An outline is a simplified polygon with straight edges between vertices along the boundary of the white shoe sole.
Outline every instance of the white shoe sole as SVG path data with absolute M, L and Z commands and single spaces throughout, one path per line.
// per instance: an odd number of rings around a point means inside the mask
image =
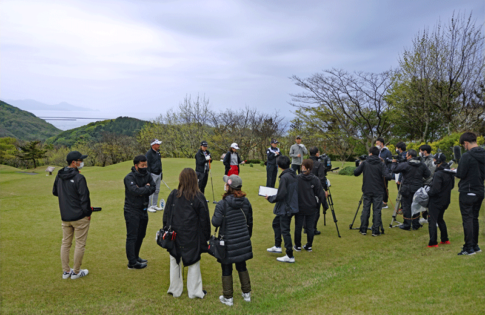
M 233 306 L 233 302 L 229 302 L 225 301 L 224 300 L 223 296 L 220 296 L 219 298 L 220 302 L 228 306 Z
M 282 253 L 282 250 L 273 250 L 267 249 L 267 252 L 274 253 Z
M 151 208 L 150 208 L 146 210 L 149 212 L 154 213 L 158 212 L 156 211 L 158 210 Z
M 295 260 L 292 261 L 282 260 L 277 259 L 277 261 L 285 263 L 295 263 Z

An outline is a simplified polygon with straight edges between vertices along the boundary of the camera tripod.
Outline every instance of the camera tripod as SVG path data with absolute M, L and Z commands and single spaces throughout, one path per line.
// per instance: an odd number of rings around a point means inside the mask
M 333 219 L 334 220 L 337 232 L 339 238 L 341 238 L 341 235 L 340 235 L 337 223 L 338 221 L 336 217 L 334 209 L 334 205 L 331 193 L 329 187 L 328 192 L 327 202 L 332 213 Z M 324 222 L 325 220 L 325 213 L 324 215 Z
M 402 183 L 399 187 L 398 194 L 396 199 L 396 203 L 394 207 L 394 211 L 393 213 L 391 222 L 389 226 L 391 228 L 397 227 L 401 225 L 402 223 L 396 220 L 396 217 L 399 210 L 399 207 L 401 202 L 402 194 L 401 196 L 401 191 Z M 395 224 L 396 223 L 398 224 Z
M 349 229 L 352 230 L 360 230 L 360 228 L 353 228 L 353 226 L 360 208 L 361 205 L 363 201 L 363 195 L 364 197 L 363 193 L 358 204 L 358 206 L 353 219 L 352 223 L 349 225 Z M 384 234 L 384 229 L 382 224 L 382 220 L 381 219 L 380 231 L 381 229 L 381 234 Z M 371 228 L 367 227 L 367 230 L 372 230 Z M 369 214 L 370 216 L 370 213 Z

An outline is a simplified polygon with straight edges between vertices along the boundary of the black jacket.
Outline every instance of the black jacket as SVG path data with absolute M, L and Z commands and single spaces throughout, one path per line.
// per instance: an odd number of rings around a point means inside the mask
M 392 154 L 389 149 L 388 150 L 385 146 L 380 152 L 378 157 L 382 159 L 381 161 L 385 162 L 389 160 L 387 159 L 391 159 L 392 161 Z M 388 170 L 389 173 L 391 169 L 391 165 L 390 163 L 386 163 L 386 167 Z
M 285 169 L 279 176 L 280 179 L 279 184 L 277 195 L 268 197 L 268 201 L 271 203 L 276 203 L 273 212 L 276 215 L 290 215 L 298 213 L 299 209 L 298 204 L 298 181 L 297 176 L 294 170 L 290 169 Z
M 125 197 L 124 210 L 133 211 L 142 211 L 147 208 L 150 195 L 154 193 L 156 189 L 156 185 L 150 173 L 143 175 L 138 172 L 134 166 L 133 166 L 130 173 L 126 175 L 124 179 L 125 193 Z
M 485 149 L 480 147 L 476 147 L 463 154 L 460 160 L 456 175 L 456 177 L 461 179 L 458 185 L 459 189 L 459 192 L 474 193 L 480 196 L 484 195 L 485 166 Z
M 92 212 L 90 201 L 89 190 L 84 176 L 75 168 L 66 167 L 58 171 L 53 187 L 53 195 L 58 197 L 60 211 L 62 220 L 67 222 L 80 220 L 85 217 L 91 216 Z
M 212 220 L 212 224 L 216 227 L 221 227 L 224 217 L 225 219 L 225 231 L 221 229 L 219 235 L 224 235 L 226 250 L 226 258 L 220 263 L 228 264 L 232 263 L 243 262 L 254 257 L 253 256 L 252 247 L 250 239 L 252 235 L 253 221 L 252 207 L 248 199 L 244 197 L 240 198 L 237 198 L 233 195 L 229 195 L 217 204 L 214 213 Z
M 196 163 L 196 167 L 195 171 L 198 173 L 202 173 L 209 172 L 209 163 L 206 159 L 206 155 L 203 153 L 205 152 L 200 149 L 199 150 L 195 155 Z M 207 155 L 211 155 L 209 150 L 207 150 L 205 151 Z M 212 158 L 210 160 L 212 163 Z
M 413 158 L 407 161 L 397 164 L 393 162 L 393 167 L 392 171 L 395 173 L 402 173 L 401 194 L 404 196 L 414 195 L 415 192 L 424 185 L 424 182 L 431 174 L 429 170 L 425 164 L 421 163 L 420 158 Z
M 269 147 L 266 152 L 267 156 L 267 164 L 270 165 L 276 165 L 277 161 L 277 159 L 280 155 L 281 153 L 278 147 L 274 148 L 273 147 Z M 276 155 L 275 156 L 275 152 L 279 152 L 280 154 Z
M 310 159 L 312 159 L 314 164 L 313 163 L 312 173 L 319 179 L 324 190 L 327 191 L 328 189 L 327 181 L 325 173 L 325 166 L 320 162 L 318 157 L 314 156 L 310 156 Z
M 160 152 L 156 151 L 151 148 L 147 151 L 146 155 L 147 161 L 148 170 L 147 168 L 148 173 L 152 173 L 158 175 L 162 174 L 162 167 L 161 156 Z
M 198 192 L 194 199 L 188 200 L 183 196 L 177 198 L 178 190 L 173 190 L 168 197 L 163 217 L 163 223 L 164 227 L 171 225 L 172 230 L 176 232 L 175 245 L 172 250 L 168 250 L 170 254 L 177 260 L 178 264 L 182 258 L 184 266 L 189 266 L 199 261 L 203 252 L 207 252 L 208 248 L 207 243 L 210 237 L 211 228 L 210 223 L 209 211 L 206 200 L 203 194 Z M 173 216 L 170 223 L 170 217 L 173 212 Z
M 230 151 L 228 152 L 227 152 L 223 160 L 223 164 L 225 165 L 225 175 L 227 175 L 230 169 L 231 154 L 232 152 Z M 237 160 L 238 174 L 240 170 L 239 165 L 242 161 L 239 154 L 236 151 L 235 153 L 237 156 Z
M 298 214 L 305 215 L 312 215 L 318 212 L 321 202 L 325 210 L 329 208 L 325 197 L 325 194 L 319 179 L 313 174 L 305 175 L 303 173 L 297 176 L 298 180 L 298 200 L 299 210 Z M 316 197 L 318 197 L 318 202 L 316 198 Z
M 444 169 L 449 169 L 448 165 L 441 165 L 435 170 L 430 190 L 428 191 L 429 201 L 429 205 L 433 204 L 437 206 L 447 208 L 450 203 L 451 190 L 454 188 L 454 177 L 452 173 L 445 172 Z
M 390 173 L 385 165 L 378 156 L 369 155 L 366 160 L 361 162 L 359 166 L 354 170 L 354 176 L 358 176 L 363 173 L 363 178 L 362 191 L 364 194 L 383 195 L 385 190 L 385 184 L 384 180 L 392 180 L 392 174 Z

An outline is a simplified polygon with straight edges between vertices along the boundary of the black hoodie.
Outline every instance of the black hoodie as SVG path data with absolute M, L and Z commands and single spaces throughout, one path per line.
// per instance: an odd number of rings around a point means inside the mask
M 456 177 L 461 179 L 458 185 L 459 189 L 459 192 L 474 193 L 480 196 L 484 195 L 485 166 L 485 149 L 480 147 L 476 147 L 463 154 L 462 158 L 460 160 L 456 175 Z
M 314 165 L 313 163 L 312 174 L 314 174 L 319 179 L 324 190 L 326 191 L 328 190 L 327 181 L 325 173 L 325 166 L 320 162 L 318 157 L 316 156 L 311 156 L 309 157 L 312 161 L 313 160 Z
M 450 167 L 445 163 L 436 168 L 434 173 L 433 180 L 431 184 L 431 187 L 428 193 L 429 199 L 429 203 L 441 207 L 447 208 L 450 203 L 451 190 L 454 188 L 454 177 L 452 173 L 445 172 L 444 170 Z
M 132 170 L 124 179 L 125 193 L 125 197 L 124 210 L 133 211 L 142 211 L 148 206 L 149 196 L 154 193 L 156 189 L 156 185 L 150 173 L 142 174 L 139 173 L 134 166 L 130 169 Z M 149 186 L 146 184 L 150 184 Z
M 364 173 L 363 178 L 362 191 L 364 194 L 383 195 L 385 190 L 385 184 L 384 180 L 391 180 L 392 176 L 385 165 L 378 156 L 370 155 L 365 161 L 361 162 L 359 166 L 354 170 L 354 176 L 358 176 L 362 173 Z
M 421 162 L 419 158 L 412 158 L 406 162 L 400 163 L 399 164 L 393 163 L 392 168 L 393 173 L 401 173 L 403 177 L 402 182 L 401 190 L 401 194 L 404 196 L 414 195 L 414 194 L 419 188 L 423 187 L 425 180 L 430 177 L 431 173 L 427 166 Z
M 279 176 L 279 185 L 278 190 L 276 195 L 267 197 L 270 203 L 276 203 L 276 204 L 272 212 L 276 215 L 285 215 L 290 216 L 293 214 L 298 213 L 299 209 L 298 202 L 298 181 L 297 176 L 294 170 L 290 169 L 285 169 Z
M 91 216 L 92 212 L 90 201 L 89 192 L 85 177 L 79 173 L 78 168 L 72 168 L 66 167 L 58 171 L 53 187 L 53 195 L 58 196 L 61 217 L 63 221 L 76 221 L 84 218 L 85 217 Z
M 298 197 L 299 213 L 297 214 L 304 215 L 314 215 L 319 209 L 321 203 L 323 203 L 324 210 L 329 208 L 326 201 L 325 194 L 319 179 L 312 173 L 307 174 L 301 173 L 303 174 L 298 175 Z M 317 201 L 315 197 L 318 197 L 318 203 Z

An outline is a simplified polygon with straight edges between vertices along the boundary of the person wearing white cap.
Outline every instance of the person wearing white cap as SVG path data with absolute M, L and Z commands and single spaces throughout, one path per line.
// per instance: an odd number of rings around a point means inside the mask
M 149 202 L 147 211 L 154 212 L 163 210 L 164 209 L 158 206 L 158 197 L 160 189 L 161 180 L 163 179 L 163 173 L 162 168 L 161 155 L 159 151 L 160 145 L 163 142 L 157 139 L 152 139 L 150 143 L 151 147 L 146 154 L 148 169 L 148 173 L 150 173 L 156 185 L 156 189 L 154 193 L 149 197 Z
M 237 154 L 237 150 L 239 150 L 237 143 L 232 143 L 229 150 L 225 156 L 223 162 L 225 166 L 225 175 L 239 175 L 239 164 L 244 164 L 245 162 L 246 161 L 242 161 L 238 153 Z

